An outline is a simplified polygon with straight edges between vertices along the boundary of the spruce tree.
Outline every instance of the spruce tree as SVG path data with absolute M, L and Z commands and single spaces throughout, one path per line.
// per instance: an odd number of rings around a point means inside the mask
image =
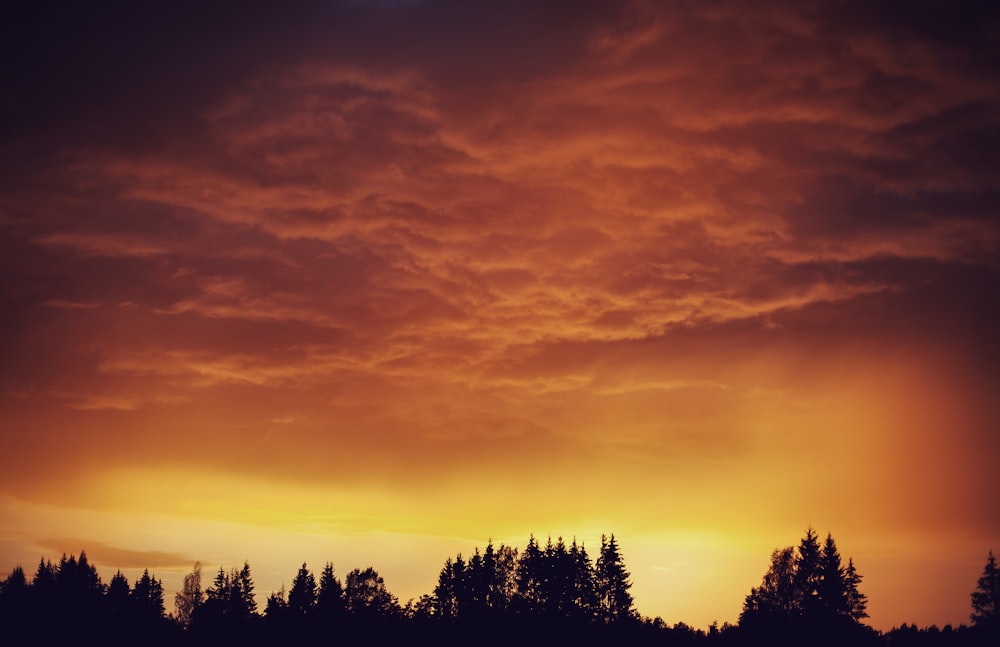
M 490 577 L 487 573 L 484 557 L 476 546 L 473 556 L 469 560 L 466 566 L 467 576 L 467 589 L 470 607 L 469 611 L 477 615 L 481 615 L 487 607 L 487 602 Z
M 162 583 L 150 574 L 147 568 L 137 581 L 131 592 L 130 596 L 133 601 L 139 617 L 146 618 L 160 618 L 165 615 Z
M 43 558 L 40 561 L 32 580 L 32 589 L 37 593 L 43 595 L 49 595 L 55 588 L 57 570 L 50 560 L 48 561 Z
M 544 556 L 534 535 L 532 534 L 524 551 L 520 556 L 517 562 L 516 577 L 516 586 L 519 612 L 529 615 L 533 615 L 540 611 L 543 605 L 544 585 L 544 571 L 545 567 Z
M 594 567 L 583 544 L 578 545 L 575 537 L 569 551 L 573 567 L 573 574 L 571 588 L 574 614 L 581 619 L 589 621 L 596 617 L 598 608 L 597 589 Z
M 317 597 L 316 608 L 318 616 L 325 622 L 334 622 L 343 617 L 345 610 L 344 592 L 341 582 L 334 572 L 334 567 L 331 562 L 327 562 L 320 576 Z
M 849 604 L 845 579 L 845 570 L 842 564 L 841 557 L 831 534 L 828 533 L 820 555 L 818 591 L 819 604 L 825 613 L 834 616 L 849 616 Z
M 307 568 L 306 563 L 303 563 L 292 582 L 291 588 L 288 594 L 288 598 L 287 603 L 292 612 L 301 615 L 308 615 L 314 608 L 316 603 L 317 593 L 317 588 L 314 575 Z
M 270 621 L 277 620 L 281 621 L 285 619 L 285 615 L 288 609 L 288 603 L 286 599 L 286 593 L 283 585 L 279 590 L 271 593 L 266 600 L 265 611 L 265 617 Z
M 456 584 L 455 580 L 454 565 L 452 558 L 448 557 L 438 576 L 438 582 L 433 591 L 433 602 L 435 613 L 438 617 L 446 619 L 455 619 L 458 615 L 458 607 L 455 592 Z
M 455 610 L 456 616 L 461 616 L 470 608 L 470 586 L 468 568 L 466 563 L 461 553 L 458 553 L 455 558 L 452 565 L 452 591 L 454 596 Z
M 105 594 L 106 601 L 107 600 L 113 614 L 120 615 L 126 614 L 129 605 L 131 589 L 127 578 L 118 570 L 115 575 L 111 578 Z
M 254 594 L 254 584 L 248 562 L 245 562 L 238 574 L 234 574 L 233 579 L 237 593 L 235 597 L 238 602 L 237 607 L 238 611 L 237 615 L 246 618 L 256 615 L 257 609 L 257 605 Z
M 801 614 L 811 618 L 818 610 L 818 592 L 820 577 L 820 555 L 821 551 L 818 541 L 818 534 L 809 526 L 798 548 L 794 581 L 797 606 Z
M 849 558 L 848 566 L 845 570 L 845 574 L 844 578 L 846 591 L 848 614 L 854 621 L 859 621 L 864 618 L 868 617 L 867 608 L 867 596 L 859 591 L 859 587 L 862 577 L 857 571 L 853 563 L 853 559 Z
M 978 627 L 986 627 L 992 630 L 1000 630 L 1000 570 L 997 566 L 992 550 L 988 553 L 988 559 L 981 576 L 977 582 L 977 588 L 971 595 L 972 611 L 970 618 L 973 624 Z
M 600 618 L 607 623 L 617 622 L 634 618 L 633 597 L 629 591 L 631 587 L 630 574 L 626 569 L 615 536 L 611 534 L 610 539 L 602 534 L 600 554 L 596 563 L 596 577 L 600 614 Z

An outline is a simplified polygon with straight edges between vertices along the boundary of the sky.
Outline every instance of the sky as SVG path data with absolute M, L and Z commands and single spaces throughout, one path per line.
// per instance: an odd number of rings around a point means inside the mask
M 798 543 L 808 527 L 831 534 L 862 575 L 872 626 L 967 624 L 972 591 L 990 550 L 1000 550 L 1000 16 L 990 2 L 488 2 L 331 1 L 295 3 L 6 3 L 0 26 L 0 574 L 85 550 L 107 581 L 118 568 L 134 580 L 145 567 L 164 580 L 168 601 L 196 560 L 210 571 L 251 563 L 259 601 L 291 580 L 303 560 L 317 573 L 330 560 L 339 574 L 374 565 L 401 602 L 431 592 L 444 559 L 490 542 L 524 547 L 529 536 L 577 538 L 596 556 L 602 532 L 617 535 L 640 614 L 700 627 L 737 619 L 745 595 L 760 583 L 774 548 Z

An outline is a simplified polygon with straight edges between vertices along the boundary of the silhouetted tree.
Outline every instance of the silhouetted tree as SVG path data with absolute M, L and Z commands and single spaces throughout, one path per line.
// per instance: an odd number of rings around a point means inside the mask
M 484 558 L 476 546 L 473 556 L 469 560 L 466 566 L 466 577 L 467 581 L 466 590 L 468 609 L 466 613 L 476 617 L 481 617 L 487 609 L 488 603 L 489 577 L 487 573 Z
M 165 614 L 162 582 L 150 575 L 147 568 L 137 581 L 130 594 L 130 598 L 133 600 L 137 615 L 141 618 L 145 619 L 162 618 Z
M 11 623 L 26 622 L 28 613 L 30 609 L 30 586 L 23 568 L 19 565 L 14 568 L 10 574 L 0 585 L 0 626 L 7 627 Z
M 573 610 L 571 614 L 582 620 L 593 620 L 597 616 L 599 604 L 598 599 L 597 585 L 594 567 L 583 544 L 578 545 L 575 537 L 569 551 L 571 561 L 573 566 L 571 586 L 571 594 Z
M 206 598 L 195 617 L 216 625 L 220 619 L 224 618 L 233 621 L 248 620 L 256 615 L 257 607 L 254 595 L 254 585 L 249 565 L 246 561 L 240 570 L 234 568 L 227 572 L 221 567 L 217 573 L 212 586 L 206 590 Z
M 32 589 L 37 593 L 46 595 L 54 591 L 56 580 L 56 576 L 57 570 L 50 560 L 46 560 L 42 557 L 32 579 Z
M 100 578 L 95 567 L 90 564 L 85 551 L 81 551 L 78 561 L 72 554 L 67 558 L 65 554 L 61 558 L 56 574 L 56 586 L 61 595 L 69 599 L 76 597 L 92 600 L 104 593 Z
M 2 582 L 0 582 L 0 593 L 5 599 L 9 599 L 9 596 L 13 596 L 26 594 L 29 585 L 26 576 L 22 567 L 19 565 L 13 568 L 9 576 Z
M 126 577 L 118 570 L 109 582 L 105 596 L 108 602 L 113 615 L 119 617 L 128 615 L 129 609 L 131 605 L 131 589 Z
M 516 573 L 517 611 L 522 614 L 530 616 L 539 613 L 544 607 L 545 567 L 544 555 L 539 546 L 536 538 L 531 534 L 526 548 L 521 554 L 517 562 Z
M 315 578 L 311 572 L 307 569 L 306 563 L 303 563 L 292 582 L 292 586 L 288 595 L 288 607 L 292 612 L 303 615 L 309 614 L 315 607 L 317 595 L 317 588 Z
M 516 571 L 518 559 L 518 549 L 501 544 L 495 550 L 491 539 L 483 553 L 484 578 L 487 582 L 487 608 L 496 613 L 506 612 L 510 607 L 517 592 Z
M 192 619 L 204 600 L 204 595 L 201 589 L 201 562 L 196 562 L 192 571 L 184 576 L 181 592 L 175 593 L 175 616 L 182 626 L 190 626 Z
M 398 615 L 399 609 L 397 600 L 387 589 L 383 579 L 371 566 L 364 570 L 354 569 L 347 576 L 345 584 L 345 593 L 346 609 L 349 614 L 360 619 L 389 619 Z
M 327 562 L 320 576 L 316 604 L 316 614 L 322 623 L 332 624 L 345 616 L 345 604 L 343 587 L 339 579 L 335 575 L 332 562 Z
M 433 595 L 426 594 L 415 600 L 409 599 L 403 610 L 404 617 L 411 621 L 419 623 L 426 623 L 436 618 L 435 600 Z
M 568 550 L 561 535 L 554 544 L 549 537 L 544 554 L 546 563 L 544 583 L 544 612 L 550 616 L 567 617 L 574 615 L 573 588 L 575 565 L 574 561 Z
M 615 538 L 612 533 L 609 539 L 602 534 L 600 554 L 596 563 L 596 579 L 600 618 L 607 623 L 636 618 L 633 608 L 633 597 L 629 591 L 631 587 L 630 574 L 626 569 Z
M 271 593 L 266 600 L 265 611 L 265 615 L 269 620 L 279 619 L 284 621 L 289 607 L 284 586 L 282 586 L 279 590 Z
M 974 626 L 994 630 L 1000 630 L 1000 570 L 997 565 L 991 549 L 982 574 L 978 580 L 976 589 L 971 595 L 972 611 L 970 618 Z
M 455 610 L 456 616 L 469 611 L 471 607 L 470 582 L 470 574 L 465 561 L 460 552 L 456 557 L 452 565 L 452 591 L 454 598 Z
M 821 577 L 820 568 L 820 559 L 821 551 L 818 541 L 817 533 L 809 526 L 799 545 L 795 568 L 794 582 L 796 605 L 800 613 L 807 616 L 814 616 L 819 609 L 818 591 Z
M 819 581 L 817 585 L 817 592 L 820 605 L 824 612 L 835 617 L 848 617 L 850 613 L 850 605 L 845 578 L 845 570 L 842 564 L 840 555 L 832 536 L 829 532 L 820 553 L 819 566 Z
M 254 593 L 254 584 L 248 562 L 245 562 L 243 566 L 240 570 L 237 577 L 238 581 L 239 605 L 238 611 L 241 615 L 248 616 L 256 615 L 257 609 Z
M 873 640 L 872 630 L 859 624 L 860 619 L 866 616 L 867 597 L 858 590 L 861 579 L 851 559 L 845 569 L 832 534 L 828 534 L 821 549 L 815 532 L 810 527 L 797 548 L 790 547 L 774 550 L 770 566 L 759 587 L 752 588 L 744 603 L 739 622 L 740 628 L 755 634 L 769 634 L 773 642 L 804 641 L 831 641 L 841 643 Z
M 775 549 L 772 553 L 769 569 L 765 574 L 759 587 L 752 588 L 745 600 L 739 620 L 740 626 L 745 626 L 786 620 L 797 612 L 795 576 L 795 549 L 790 546 L 785 548 Z
M 79 631 L 94 628 L 99 622 L 104 599 L 104 587 L 95 568 L 89 561 L 85 552 L 81 552 L 79 559 L 72 555 L 63 555 L 56 569 L 54 588 L 54 597 L 50 598 L 46 606 L 52 617 L 60 619 L 58 631 L 68 632 L 74 627 Z
M 852 558 L 849 558 L 848 566 L 845 570 L 844 580 L 845 584 L 848 613 L 849 617 L 858 622 L 862 619 L 868 617 L 867 608 L 867 596 L 859 591 L 859 586 L 863 577 L 857 571 L 854 565 Z
M 456 578 L 453 558 L 448 557 L 439 574 L 437 583 L 432 594 L 433 614 L 436 618 L 455 620 L 459 612 L 456 591 Z

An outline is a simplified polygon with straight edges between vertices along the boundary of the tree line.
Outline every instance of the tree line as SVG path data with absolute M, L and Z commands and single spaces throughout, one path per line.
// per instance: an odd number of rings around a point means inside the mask
M 328 561 L 317 576 L 303 562 L 289 586 L 270 593 L 259 610 L 250 565 L 216 571 L 210 584 L 203 582 L 200 564 L 184 577 L 182 589 L 175 594 L 172 614 L 167 614 L 162 582 L 147 570 L 132 584 L 119 570 L 105 585 L 84 551 L 52 562 L 43 558 L 30 578 L 19 565 L 0 584 L 0 621 L 8 637 L 21 637 L 35 644 L 98 638 L 106 644 L 148 644 L 262 644 L 295 640 L 329 644 L 347 640 L 432 642 L 450 644 L 540 643 L 555 639 L 586 645 L 614 641 L 624 644 L 737 644 L 776 643 L 917 645 L 922 644 L 1000 644 L 1000 571 L 991 551 L 971 598 L 970 626 L 919 629 L 905 624 L 883 634 L 864 624 L 868 600 L 859 588 L 863 579 L 850 557 L 845 563 L 831 534 L 821 543 L 811 527 L 797 545 L 776 549 L 762 581 L 747 594 L 737 624 L 698 630 L 681 623 L 669 627 L 661 618 L 643 618 L 635 609 L 630 575 L 615 535 L 603 536 L 594 560 L 582 542 L 547 539 L 544 546 L 532 535 L 523 550 L 490 541 L 483 550 L 447 558 L 431 592 L 401 605 L 374 568 L 353 569 L 341 580 Z

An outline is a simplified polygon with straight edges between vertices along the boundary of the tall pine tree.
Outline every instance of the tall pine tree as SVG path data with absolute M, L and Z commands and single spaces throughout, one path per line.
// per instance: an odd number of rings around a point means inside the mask
M 306 563 L 303 563 L 292 582 L 291 588 L 288 594 L 288 598 L 287 603 L 292 612 L 301 615 L 306 615 L 312 612 L 316 604 L 317 592 L 317 587 L 314 575 L 307 568 Z
M 844 578 L 847 598 L 848 614 L 853 620 L 858 621 L 868 617 L 867 608 L 867 596 L 859 591 L 859 586 L 863 577 L 857 571 L 854 565 L 852 558 L 849 558 L 848 565 L 846 569 Z
M 596 563 L 596 580 L 599 604 L 599 618 L 607 623 L 619 622 L 637 617 L 633 608 L 633 598 L 629 590 L 631 588 L 630 573 L 627 571 L 614 534 L 610 534 L 610 539 L 602 534 L 600 554 Z
M 162 618 L 165 614 L 162 582 L 153 577 L 147 568 L 136 582 L 131 592 L 130 597 L 134 602 L 138 616 L 145 619 L 152 618 Z
M 845 572 L 838 549 L 832 535 L 828 533 L 820 554 L 818 592 L 819 605 L 824 613 L 836 617 L 845 617 L 849 615 L 849 603 L 845 578 Z
M 977 588 L 971 595 L 972 611 L 970 618 L 973 624 L 978 627 L 984 627 L 994 630 L 1000 630 L 1000 572 L 991 549 L 988 555 L 987 562 L 982 574 L 977 583 Z
M 818 535 L 810 526 L 799 544 L 794 581 L 798 608 L 804 616 L 813 616 L 818 610 L 818 605 L 820 574 L 820 555 L 821 551 L 818 541 Z
M 343 587 L 340 580 L 335 576 L 333 563 L 327 561 L 320 576 L 316 605 L 317 614 L 324 622 L 335 622 L 345 615 L 345 604 Z

